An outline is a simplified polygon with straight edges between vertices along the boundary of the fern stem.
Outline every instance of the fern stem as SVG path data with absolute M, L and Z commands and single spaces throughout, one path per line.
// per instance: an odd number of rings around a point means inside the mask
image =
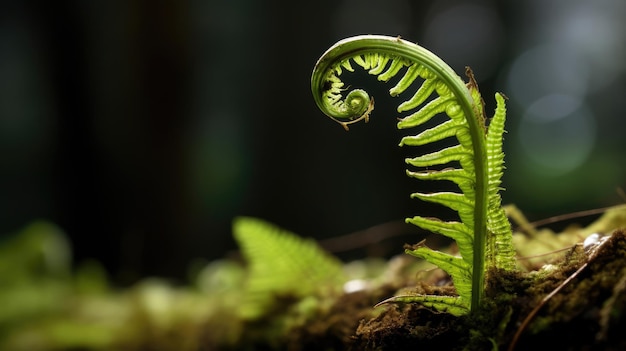
M 475 192 L 472 283 L 471 311 L 475 311 L 481 305 L 484 289 L 485 242 L 487 228 L 488 182 L 486 150 L 482 111 L 482 107 L 478 106 L 465 83 L 444 61 L 428 50 L 410 42 L 397 38 L 382 36 L 367 35 L 353 37 L 340 41 L 329 49 L 319 60 L 314 69 L 311 80 L 311 87 L 316 104 L 325 114 L 337 121 L 345 119 L 349 122 L 340 122 L 347 130 L 347 124 L 357 118 L 366 118 L 373 107 L 373 101 L 364 90 L 353 90 L 346 96 L 351 98 L 349 104 L 337 103 L 340 97 L 334 96 L 331 100 L 324 93 L 332 88 L 340 88 L 344 85 L 337 79 L 333 80 L 329 72 L 340 72 L 341 68 L 337 63 L 366 54 L 376 53 L 399 60 L 422 65 L 435 74 L 440 81 L 446 85 L 458 100 L 460 107 L 465 115 L 474 117 L 468 119 L 469 132 L 471 137 L 474 157 L 473 162 L 475 174 Z M 388 62 L 382 63 L 373 62 L 371 67 L 365 69 L 381 71 Z

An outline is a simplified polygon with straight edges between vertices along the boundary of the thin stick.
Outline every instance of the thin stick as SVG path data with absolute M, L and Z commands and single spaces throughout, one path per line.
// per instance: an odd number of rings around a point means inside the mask
M 535 255 L 527 256 L 521 256 L 515 258 L 518 260 L 527 260 L 542 257 L 547 256 L 572 249 L 575 246 L 579 244 L 574 244 L 574 245 L 544 253 Z
M 584 217 L 588 216 L 602 213 L 609 209 L 616 207 L 614 205 L 606 207 L 588 210 L 584 210 L 570 213 L 561 215 L 557 215 L 533 222 L 528 223 L 535 227 L 558 222 L 570 219 Z

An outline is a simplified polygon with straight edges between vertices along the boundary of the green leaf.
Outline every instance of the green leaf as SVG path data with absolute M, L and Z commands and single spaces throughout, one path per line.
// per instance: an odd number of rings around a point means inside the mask
M 411 110 L 417 107 L 423 103 L 432 94 L 435 89 L 436 85 L 439 81 L 436 77 L 425 80 L 411 99 L 400 104 L 397 109 L 398 112 L 403 112 Z
M 488 201 L 487 226 L 489 239 L 486 251 L 486 260 L 490 266 L 507 270 L 511 270 L 516 268 L 515 252 L 512 242 L 512 232 L 511 227 L 504 210 L 501 206 L 500 185 L 504 167 L 504 154 L 502 150 L 504 127 L 506 116 L 506 110 L 504 97 L 500 94 L 495 95 L 497 105 L 495 113 L 489 125 L 486 137 L 488 173 L 489 174 L 488 185 Z
M 426 167 L 436 165 L 447 164 L 454 161 L 461 161 L 461 160 L 473 157 L 471 150 L 466 149 L 461 145 L 455 145 L 438 151 L 413 158 L 409 158 L 404 161 L 410 165 L 418 167 Z M 401 143 L 403 146 L 404 137 Z
M 418 111 L 400 120 L 397 125 L 398 129 L 404 129 L 413 127 L 421 125 L 428 121 L 437 114 L 445 112 L 450 103 L 455 98 L 452 96 L 444 96 L 442 97 L 438 97 L 434 99 L 428 103 Z
M 408 176 L 422 180 L 441 180 L 450 181 L 456 184 L 464 194 L 473 198 L 474 184 L 474 180 L 473 175 L 467 172 L 463 169 L 451 168 L 447 168 L 442 170 L 429 170 L 416 172 L 407 170 L 406 172 Z
M 472 246 L 473 234 L 471 228 L 463 223 L 459 222 L 443 221 L 436 218 L 428 218 L 417 216 L 406 219 L 406 222 L 416 225 L 426 230 L 446 236 L 456 241 L 458 245 L 462 257 L 468 264 L 472 264 L 473 256 Z
M 422 305 L 442 312 L 446 312 L 456 316 L 461 316 L 467 314 L 469 311 L 467 304 L 462 298 L 451 296 L 427 295 L 398 295 L 383 301 L 376 305 L 376 307 L 387 303 L 417 303 Z
M 294 234 L 259 219 L 248 217 L 239 217 L 234 220 L 233 227 L 233 234 L 249 266 L 245 295 L 240 311 L 242 317 L 248 319 L 256 319 L 271 310 L 277 297 L 287 297 L 302 298 L 311 295 L 338 291 L 345 280 L 341 262 L 323 251 L 313 240 L 303 239 Z
M 432 128 L 427 129 L 415 136 L 407 136 L 402 139 L 402 145 L 413 146 L 418 146 L 427 144 L 455 136 L 459 133 L 462 133 L 468 129 L 464 124 L 460 124 L 453 120 L 449 120 Z
M 469 303 L 472 295 L 471 278 L 471 274 L 472 268 L 470 263 L 466 262 L 463 258 L 454 256 L 449 254 L 433 250 L 423 245 L 418 245 L 417 247 L 411 250 L 409 249 L 405 250 L 406 253 L 426 260 L 431 263 L 436 265 L 449 274 L 453 281 L 458 294 L 462 298 L 465 303 Z

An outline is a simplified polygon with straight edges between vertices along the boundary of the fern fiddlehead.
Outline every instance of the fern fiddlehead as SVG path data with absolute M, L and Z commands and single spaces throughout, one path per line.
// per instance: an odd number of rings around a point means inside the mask
M 401 119 L 397 124 L 398 129 L 406 129 L 420 126 L 439 114 L 446 114 L 450 119 L 416 135 L 402 137 L 400 145 L 417 146 L 455 137 L 458 144 L 435 152 L 407 159 L 405 163 L 418 168 L 459 163 L 460 167 L 449 167 L 438 170 L 406 171 L 409 176 L 423 180 L 441 180 L 454 182 L 461 192 L 413 193 L 412 197 L 446 206 L 457 212 L 461 221 L 446 221 L 418 216 L 408 218 L 407 222 L 454 239 L 458 245 L 461 258 L 433 250 L 420 243 L 406 252 L 435 264 L 451 275 L 459 297 L 437 296 L 395 296 L 394 301 L 414 302 L 459 315 L 479 306 L 483 297 L 485 274 L 485 258 L 490 267 L 511 269 L 515 266 L 511 239 L 510 225 L 500 206 L 500 182 L 503 166 L 502 138 L 505 115 L 504 97 L 496 93 L 497 108 L 490 129 L 486 132 L 482 99 L 470 70 L 467 72 L 470 82 L 466 84 L 443 60 L 424 48 L 398 38 L 368 35 L 345 39 L 332 46 L 317 62 L 311 78 L 311 88 L 317 105 L 325 114 L 348 130 L 348 126 L 361 120 L 367 121 L 374 107 L 374 100 L 364 90 L 354 89 L 343 98 L 344 84 L 340 77 L 344 70 L 353 71 L 353 62 L 384 82 L 402 73 L 396 85 L 389 90 L 391 96 L 400 95 L 419 79 L 422 83 L 413 96 L 398 106 L 398 112 L 415 111 Z

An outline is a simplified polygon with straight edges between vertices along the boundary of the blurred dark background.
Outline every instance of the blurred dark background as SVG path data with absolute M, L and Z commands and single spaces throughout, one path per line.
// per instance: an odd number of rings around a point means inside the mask
M 359 232 L 369 235 L 399 235 L 391 253 L 400 253 L 402 242 L 411 241 L 416 230 L 401 224 L 404 217 L 437 211 L 430 206 L 408 198 L 409 193 L 433 186 L 405 177 L 403 158 L 413 153 L 396 147 L 401 134 L 395 130 L 396 102 L 384 93 L 389 87 L 374 83 L 368 88 L 378 103 L 369 125 L 355 125 L 349 133 L 318 111 L 310 95 L 309 78 L 317 58 L 338 39 L 357 34 L 389 34 L 417 42 L 438 54 L 460 73 L 467 64 L 473 68 L 490 112 L 493 108 L 493 92 L 502 90 L 510 99 L 505 144 L 507 167 L 504 202 L 517 204 L 531 219 L 624 202 L 618 190 L 626 186 L 624 115 L 626 108 L 626 3 L 620 0 L 586 1 L 569 0 L 493 1 L 324 0 L 307 2 L 234 0 L 224 1 L 3 1 L 0 10 L 0 233 L 7 237 L 35 219 L 47 219 L 59 225 L 71 239 L 76 261 L 95 259 L 102 262 L 116 280 L 126 283 L 147 275 L 182 278 L 193 259 L 218 259 L 235 249 L 229 226 L 235 215 L 259 216 L 300 234 L 323 239 Z M 372 253 L 365 250 L 351 254 L 338 252 L 347 259 Z

